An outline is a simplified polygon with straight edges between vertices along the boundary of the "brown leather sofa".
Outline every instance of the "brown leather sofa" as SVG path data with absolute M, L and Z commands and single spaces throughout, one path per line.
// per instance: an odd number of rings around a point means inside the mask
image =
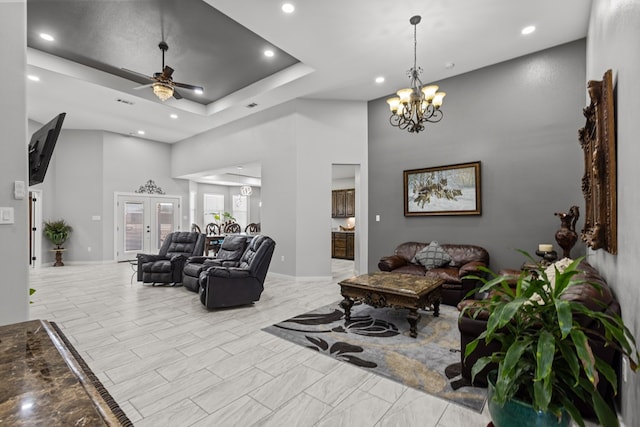
M 582 303 L 591 310 L 620 315 L 620 307 L 609 286 L 594 267 L 585 261 L 581 261 L 578 268 L 583 272 L 575 276 L 575 281 L 584 279 L 586 283 L 575 285 L 565 291 L 563 299 Z M 464 300 L 457 305 L 461 313 L 458 320 L 458 325 L 461 336 L 461 363 L 462 377 L 471 381 L 471 370 L 476 361 L 481 357 L 487 356 L 500 349 L 498 342 L 492 341 L 488 346 L 483 342 L 479 343 L 475 350 L 465 359 L 466 346 L 485 330 L 489 312 L 474 310 L 474 300 Z M 604 346 L 602 342 L 597 338 L 597 334 L 603 334 L 595 320 L 585 316 L 577 317 L 584 328 L 587 335 L 594 354 L 611 366 L 618 367 L 619 356 L 614 348 Z M 475 378 L 474 385 L 487 386 L 486 374 L 497 366 L 488 366 Z M 611 387 L 607 381 L 600 381 L 598 387 L 602 396 L 608 396 L 611 392 Z M 517 270 L 504 270 L 499 273 L 516 276 L 521 272 Z M 591 415 L 589 408 L 580 407 L 581 412 L 587 416 Z M 599 285 L 600 289 L 590 284 L 592 283 Z M 596 333 L 588 333 L 589 329 Z M 476 312 L 475 319 L 471 317 Z
M 478 280 L 469 278 L 468 276 L 483 276 L 484 274 L 478 267 L 488 267 L 490 259 L 489 254 L 485 249 L 479 246 L 464 244 L 439 244 L 452 258 L 448 265 L 427 270 L 423 265 L 411 262 L 417 253 L 430 243 L 406 242 L 398 246 L 393 255 L 382 257 L 377 265 L 381 271 L 419 275 L 441 278 L 445 280 L 442 291 L 442 303 L 448 305 L 455 306 L 470 292 L 479 284 Z

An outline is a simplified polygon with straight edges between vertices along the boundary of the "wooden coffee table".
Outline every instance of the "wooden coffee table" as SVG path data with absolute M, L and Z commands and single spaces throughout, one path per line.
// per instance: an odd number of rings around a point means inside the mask
M 346 279 L 338 283 L 341 287 L 341 293 L 344 299 L 340 304 L 344 310 L 346 321 L 350 320 L 351 308 L 356 300 L 376 308 L 391 307 L 409 309 L 407 319 L 410 325 L 410 337 L 417 338 L 417 323 L 421 317 L 417 310 L 432 308 L 434 317 L 439 317 L 439 307 L 441 300 L 441 290 L 444 280 L 409 274 L 402 274 L 387 272 L 375 272 Z

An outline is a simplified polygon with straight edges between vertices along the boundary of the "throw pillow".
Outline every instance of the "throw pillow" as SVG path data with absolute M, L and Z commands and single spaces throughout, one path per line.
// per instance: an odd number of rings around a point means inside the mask
M 451 261 L 450 255 L 439 245 L 437 241 L 433 241 L 417 253 L 413 259 L 412 262 L 421 264 L 428 270 L 446 265 Z

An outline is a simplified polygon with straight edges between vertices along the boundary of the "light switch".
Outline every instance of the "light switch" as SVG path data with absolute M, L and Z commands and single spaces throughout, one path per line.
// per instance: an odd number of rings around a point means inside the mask
M 14 222 L 14 208 L 12 207 L 0 207 L 0 224 L 13 224 Z
M 94 215 L 90 218 L 94 221 L 99 221 L 101 220 L 101 216 L 99 215 Z
M 375 218 L 376 222 L 380 222 L 380 215 L 376 215 Z
M 23 181 L 14 181 L 14 198 L 18 200 L 24 199 L 26 195 L 25 182 Z

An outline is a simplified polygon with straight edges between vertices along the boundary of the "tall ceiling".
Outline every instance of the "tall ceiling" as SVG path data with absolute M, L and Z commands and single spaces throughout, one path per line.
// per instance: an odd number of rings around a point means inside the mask
M 412 15 L 422 15 L 422 21 L 417 27 L 417 64 L 423 69 L 422 82 L 430 83 L 587 36 L 591 0 L 398 0 L 333 0 L 313 1 L 291 0 L 296 10 L 288 15 L 281 10 L 284 0 L 27 0 L 28 34 L 27 73 L 41 78 L 28 84 L 28 117 L 43 124 L 64 110 L 67 114 L 65 129 L 101 129 L 127 135 L 143 129 L 145 138 L 170 144 L 296 98 L 355 100 L 367 101 L 389 95 L 409 83 L 405 72 L 413 65 L 413 28 L 408 21 Z M 150 81 L 122 70 L 127 69 L 150 76 L 162 69 L 161 39 L 169 45 L 164 62 L 174 68 L 173 80 L 205 87 L 203 96 L 182 89 L 182 100 L 159 101 L 150 88 L 133 89 Z M 536 32 L 522 36 L 521 28 L 534 24 Z M 48 43 L 38 36 L 44 31 L 56 39 Z M 268 58 L 262 53 L 270 48 L 275 56 Z M 379 75 L 386 79 L 382 84 L 374 81 Z

